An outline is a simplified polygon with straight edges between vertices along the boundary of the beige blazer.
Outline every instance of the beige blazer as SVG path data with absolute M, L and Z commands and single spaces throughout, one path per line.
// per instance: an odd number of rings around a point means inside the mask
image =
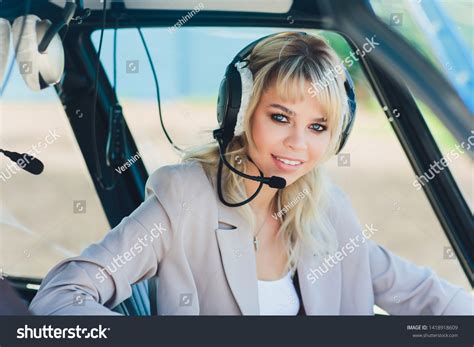
M 256 262 L 250 227 L 235 209 L 223 205 L 217 197 L 214 178 L 210 181 L 198 162 L 161 167 L 150 176 L 146 185 L 146 199 L 130 216 L 126 217 L 98 243 L 89 246 L 77 257 L 64 260 L 49 271 L 29 308 L 34 314 L 49 315 L 99 315 L 118 314 L 109 310 L 131 296 L 131 285 L 157 275 L 160 279 L 157 291 L 157 311 L 159 315 L 259 315 L 259 310 Z M 335 185 L 332 190 L 334 202 L 327 211 L 336 231 L 340 247 L 349 243 L 351 238 L 360 240 L 357 246 L 332 262 L 324 273 L 323 258 L 306 250 L 299 260 L 297 268 L 303 305 L 307 315 L 372 315 L 374 303 L 391 314 L 418 315 L 474 314 L 474 298 L 463 289 L 438 278 L 430 269 L 419 267 L 394 255 L 361 234 L 362 228 L 346 195 Z

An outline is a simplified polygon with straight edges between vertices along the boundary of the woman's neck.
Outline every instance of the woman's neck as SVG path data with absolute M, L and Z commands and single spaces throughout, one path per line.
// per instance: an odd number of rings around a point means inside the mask
M 263 219 L 269 214 L 275 213 L 275 207 L 274 203 L 277 192 L 277 188 L 272 188 L 265 184 L 255 198 L 250 202 L 250 206 L 257 217 L 257 220 Z M 244 181 L 247 194 L 247 197 L 251 195 L 257 190 L 260 183 L 252 180 L 245 179 Z M 258 170 L 256 173 L 249 169 L 249 174 L 259 176 Z

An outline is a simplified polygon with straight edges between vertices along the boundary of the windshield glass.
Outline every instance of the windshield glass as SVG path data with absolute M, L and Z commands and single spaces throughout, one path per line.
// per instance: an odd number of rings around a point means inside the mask
M 396 32 L 402 35 L 411 45 L 432 62 L 434 66 L 446 76 L 470 110 L 474 113 L 474 99 L 471 94 L 474 89 L 474 72 L 472 52 L 474 48 L 473 18 L 474 4 L 471 0 L 432 0 L 428 1 L 418 0 L 401 1 L 385 0 L 371 0 L 371 4 L 376 14 Z

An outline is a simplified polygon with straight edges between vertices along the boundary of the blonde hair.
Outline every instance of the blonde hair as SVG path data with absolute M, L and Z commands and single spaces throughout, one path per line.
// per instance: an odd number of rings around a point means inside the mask
M 283 100 L 301 100 L 307 92 L 304 82 L 312 82 L 314 86 L 322 80 L 325 87 L 313 95 L 320 104 L 327 119 L 331 139 L 327 149 L 314 169 L 283 189 L 278 190 L 274 202 L 280 212 L 284 208 L 285 213 L 277 216 L 281 223 L 278 234 L 285 243 L 288 259 L 286 270 L 295 270 L 303 248 L 308 247 L 312 254 L 318 253 L 322 254 L 334 251 L 338 245 L 334 230 L 326 213 L 331 199 L 330 189 L 331 182 L 321 166 L 325 162 L 336 152 L 345 120 L 342 115 L 348 111 L 347 96 L 344 87 L 345 75 L 341 77 L 333 74 L 331 79 L 326 78 L 329 72 L 334 72 L 336 66 L 341 63 L 335 52 L 323 39 L 313 35 L 304 35 L 294 32 L 277 34 L 259 42 L 247 59 L 254 78 L 253 92 L 244 119 L 244 133 L 232 139 L 227 148 L 226 159 L 241 171 L 248 172 L 246 157 L 249 143 L 253 143 L 251 132 L 250 120 L 263 92 L 272 86 L 276 86 L 277 92 Z M 183 162 L 194 160 L 201 163 L 209 179 L 217 174 L 217 168 L 219 161 L 219 151 L 216 141 L 187 150 L 182 159 Z M 232 173 L 224 166 L 222 175 L 223 193 L 227 201 L 238 202 L 247 199 L 243 178 Z M 255 219 L 250 204 L 236 208 L 255 230 Z M 305 192 L 304 201 L 293 203 L 296 197 L 302 197 L 301 192 Z

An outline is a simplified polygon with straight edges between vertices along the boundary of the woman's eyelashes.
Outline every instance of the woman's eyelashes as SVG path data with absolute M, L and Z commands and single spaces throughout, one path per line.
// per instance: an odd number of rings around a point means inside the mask
M 323 125 L 316 123 L 315 123 L 310 126 L 316 126 L 313 128 L 311 128 L 317 132 L 322 132 L 328 129 L 327 128 L 327 127 Z
M 271 119 L 278 123 L 289 123 L 289 117 L 283 114 L 279 113 L 277 114 L 273 114 L 271 115 Z M 310 125 L 310 129 L 314 130 L 316 132 L 322 132 L 326 130 L 327 130 L 327 126 L 321 125 L 323 124 L 314 123 Z
M 286 115 L 280 114 L 273 114 L 272 113 L 271 118 L 274 120 L 280 123 L 288 123 L 288 117 Z M 281 120 L 283 119 L 287 120 L 285 121 Z

